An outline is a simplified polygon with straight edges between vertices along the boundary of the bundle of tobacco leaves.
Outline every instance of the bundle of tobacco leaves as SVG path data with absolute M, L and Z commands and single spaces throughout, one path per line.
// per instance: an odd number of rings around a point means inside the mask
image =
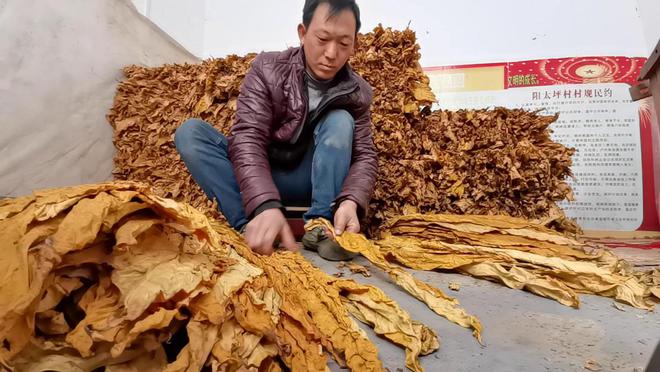
M 414 31 L 397 31 L 379 26 L 372 31 L 359 37 L 358 49 L 350 62 L 351 66 L 373 86 L 372 123 L 380 170 L 366 225 L 374 234 L 382 222 L 395 215 L 418 212 L 505 215 L 543 220 L 545 224 L 562 231 L 578 232 L 579 228 L 565 217 L 555 202 L 571 198 L 570 188 L 563 180 L 570 175 L 572 150 L 550 140 L 548 127 L 556 118 L 522 110 L 497 109 L 450 112 L 429 110 L 435 98 L 429 86 L 429 80 L 419 64 L 420 54 Z M 244 57 L 232 56 L 222 59 L 209 59 L 197 65 L 167 65 L 155 68 L 132 66 L 125 68 L 126 80 L 119 84 L 115 101 L 108 118 L 115 131 L 114 143 L 117 149 L 113 174 L 117 179 L 149 182 L 159 195 L 190 203 L 217 217 L 213 205 L 192 180 L 174 147 L 172 134 L 186 118 L 201 117 L 226 135 L 233 123 L 239 87 L 254 58 L 252 54 Z
M 609 250 L 589 245 L 527 220 L 505 216 L 454 215 L 416 215 L 412 214 L 391 219 L 383 227 L 383 239 L 371 242 L 358 234 L 345 233 L 334 238 L 347 250 L 360 253 L 379 267 L 396 263 L 418 270 L 449 270 L 475 277 L 499 282 L 511 288 L 524 290 L 553 299 L 567 306 L 579 307 L 578 292 L 610 297 L 638 308 L 652 310 L 660 300 L 660 270 L 634 272 L 631 264 L 619 259 Z M 314 226 L 327 226 L 329 233 L 333 231 L 328 221 L 313 221 Z
M 405 349 L 407 367 L 415 371 L 423 370 L 417 357 L 435 351 L 439 345 L 435 331 L 416 321 L 378 288 L 327 275 L 310 264 L 298 253 L 280 252 L 268 257 L 253 255 L 241 237 L 224 222 L 209 219 L 189 205 L 158 197 L 145 186 L 130 181 L 38 191 L 27 197 L 0 201 L 0 297 L 0 365 L 18 370 L 89 371 L 104 367 L 108 371 L 197 371 L 206 366 L 213 370 L 326 370 L 327 354 L 351 370 L 382 370 L 376 348 L 349 314 L 374 328 L 376 333 Z M 464 313 L 450 297 L 442 296 L 436 302 L 450 304 L 447 314 Z

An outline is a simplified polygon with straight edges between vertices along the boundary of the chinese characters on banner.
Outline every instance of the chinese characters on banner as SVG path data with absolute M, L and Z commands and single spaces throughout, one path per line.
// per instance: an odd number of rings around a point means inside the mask
M 548 115 L 559 113 L 559 119 L 551 127 L 554 140 L 577 150 L 572 167 L 575 179 L 568 180 L 574 190 L 575 202 L 562 202 L 560 206 L 586 230 L 660 230 L 653 186 L 653 160 L 651 140 L 641 120 L 649 120 L 650 115 L 644 115 L 644 105 L 630 100 L 629 87 L 635 83 L 645 58 L 609 57 L 581 57 L 488 64 L 426 68 L 438 101 L 437 107 L 451 110 L 485 108 L 498 106 L 539 110 Z

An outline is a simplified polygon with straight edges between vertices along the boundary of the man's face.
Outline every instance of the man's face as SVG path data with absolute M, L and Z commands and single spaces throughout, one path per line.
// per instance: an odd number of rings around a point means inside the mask
M 332 79 L 352 55 L 355 49 L 356 19 L 351 10 L 345 9 L 330 18 L 330 7 L 328 3 L 322 3 L 317 8 L 310 23 L 309 27 L 305 28 L 303 24 L 298 25 L 298 33 L 305 52 L 307 69 L 315 78 L 322 80 Z

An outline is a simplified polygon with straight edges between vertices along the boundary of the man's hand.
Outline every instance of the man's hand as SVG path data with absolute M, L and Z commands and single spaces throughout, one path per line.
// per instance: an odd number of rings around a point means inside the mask
M 356 233 L 360 233 L 360 225 L 357 213 L 358 204 L 351 200 L 344 200 L 339 206 L 335 213 L 334 217 L 335 235 L 341 235 L 345 231 Z
M 272 254 L 274 249 L 273 245 L 276 238 L 279 237 L 284 248 L 290 251 L 294 251 L 299 250 L 289 225 L 280 209 L 274 208 L 263 211 L 248 223 L 245 232 L 245 238 L 249 247 L 254 251 L 260 254 L 267 255 Z

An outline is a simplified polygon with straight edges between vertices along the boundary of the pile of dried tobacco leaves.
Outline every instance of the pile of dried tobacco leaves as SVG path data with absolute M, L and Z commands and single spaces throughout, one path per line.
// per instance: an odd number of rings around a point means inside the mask
M 575 232 L 580 229 L 565 217 L 555 202 L 572 197 L 570 187 L 563 181 L 569 176 L 572 150 L 550 140 L 548 126 L 557 119 L 527 111 L 503 109 L 450 112 L 429 110 L 435 98 L 419 63 L 420 55 L 414 32 L 410 30 L 398 31 L 377 27 L 374 31 L 360 36 L 359 48 L 350 65 L 374 87 L 372 114 L 375 142 L 379 156 L 379 175 L 368 218 L 368 226 L 372 233 L 387 219 L 404 213 L 423 213 L 498 214 L 535 219 L 558 230 Z M 146 182 L 154 186 L 159 195 L 187 202 L 212 214 L 214 208 L 191 178 L 175 150 L 172 137 L 175 130 L 186 118 L 199 117 L 213 124 L 217 129 L 226 134 L 233 123 L 239 86 L 255 55 L 243 57 L 231 56 L 224 59 L 209 59 L 197 65 L 168 65 L 156 68 L 132 66 L 125 69 L 126 80 L 119 85 L 115 101 L 108 118 L 115 131 L 116 156 L 114 174 L 117 179 Z
M 410 318 L 409 314 L 377 288 L 330 276 L 312 266 L 299 253 L 281 252 L 269 257 L 254 256 L 240 236 L 224 223 L 211 220 L 190 206 L 156 196 L 145 186 L 128 182 L 35 191 L 33 195 L 0 202 L 0 305 L 0 364 L 18 370 L 59 371 L 90 371 L 102 367 L 107 371 L 198 371 L 207 366 L 214 370 L 242 370 L 277 371 L 285 367 L 295 371 L 325 370 L 329 353 L 341 366 L 360 371 L 382 371 L 376 348 L 349 314 L 372 326 L 376 333 L 405 349 L 407 367 L 421 372 L 418 356 L 428 354 L 440 346 L 435 332 Z M 447 297 L 441 300 L 448 303 L 455 300 Z M 461 310 L 453 303 L 451 310 Z

